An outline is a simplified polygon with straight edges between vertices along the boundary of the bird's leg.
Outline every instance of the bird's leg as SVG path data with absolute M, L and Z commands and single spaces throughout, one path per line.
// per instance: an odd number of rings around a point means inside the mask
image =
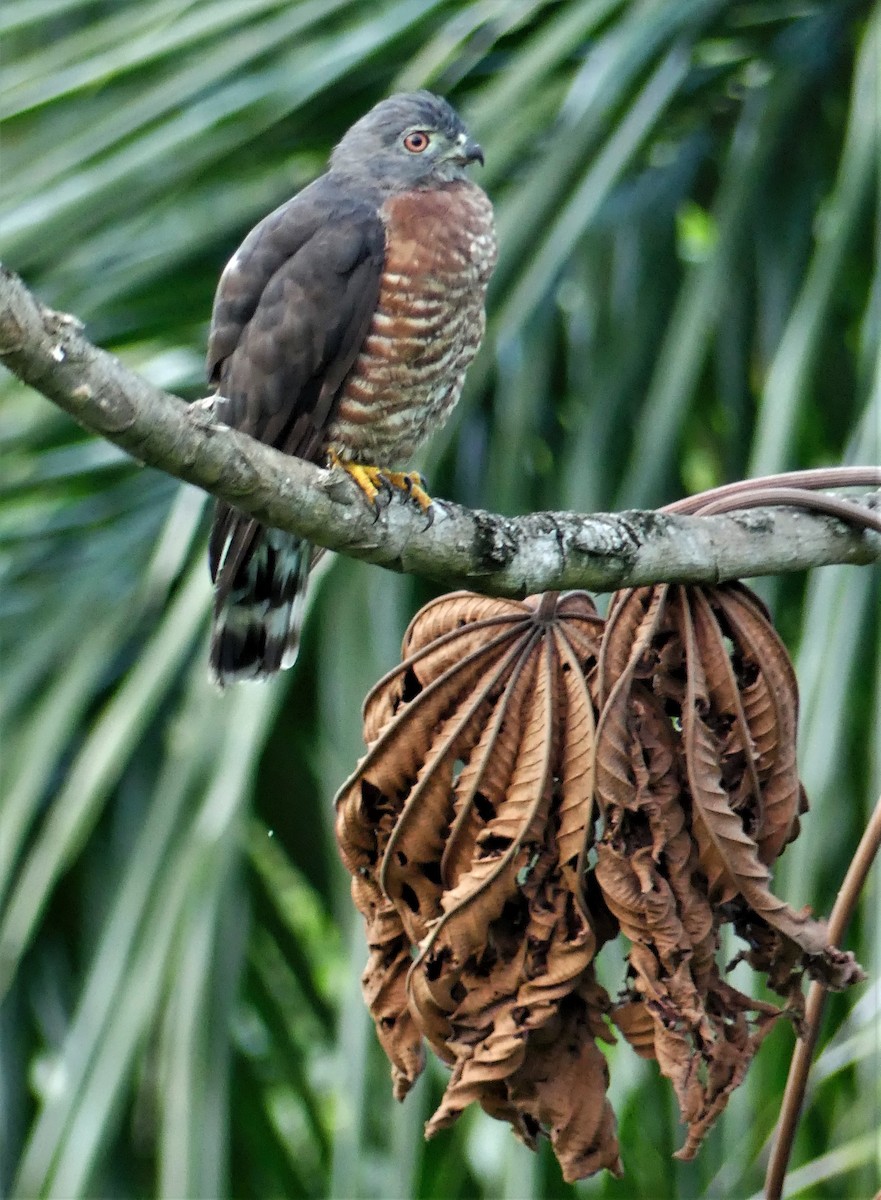
M 413 499 L 427 517 L 428 527 L 433 521 L 433 503 L 424 486 L 424 480 L 418 472 L 396 472 L 370 465 L 361 464 L 342 460 L 334 449 L 329 449 L 328 460 L 331 467 L 339 466 L 349 475 L 362 491 L 378 514 L 380 506 L 379 495 L 381 489 L 387 488 L 404 492 L 407 497 Z

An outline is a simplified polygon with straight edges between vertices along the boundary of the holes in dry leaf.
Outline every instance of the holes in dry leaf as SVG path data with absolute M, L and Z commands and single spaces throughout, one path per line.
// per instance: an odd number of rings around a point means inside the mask
M 429 881 L 437 886 L 442 886 L 442 879 L 440 861 L 434 860 L 428 862 L 418 863 L 418 869 Z
M 403 954 L 407 952 L 408 943 L 407 938 L 403 935 L 391 940 L 385 949 L 383 955 L 383 964 L 387 967 L 391 967 L 394 962 Z
M 397 850 L 395 856 L 400 866 L 406 866 L 408 861 L 406 854 L 402 850 Z
M 413 913 L 418 913 L 420 908 L 419 899 L 414 889 L 408 884 L 404 883 L 401 888 L 401 899 Z
M 479 978 L 485 978 L 490 975 L 498 960 L 499 956 L 494 946 L 487 944 L 479 955 L 471 956 L 466 965 L 469 974 Z
M 518 932 L 526 927 L 528 923 L 529 912 L 528 905 L 521 893 L 514 898 L 507 900 L 498 919 L 490 924 L 489 931 L 490 936 L 496 945 L 500 947 L 511 931 Z
M 402 682 L 402 698 L 405 703 L 409 703 L 419 695 L 423 689 L 423 685 L 412 667 L 408 667 L 404 674 Z
M 527 941 L 527 949 L 530 965 L 530 973 L 533 977 L 542 975 L 546 968 L 550 946 L 546 940 L 530 937 Z
M 378 788 L 365 777 L 361 782 L 361 800 L 366 820 L 371 824 L 379 821 L 381 808 L 387 806 L 387 799 Z
M 724 755 L 721 760 L 721 778 L 722 786 L 731 798 L 732 807 L 738 809 L 748 803 L 753 804 L 754 800 L 747 775 L 747 765 L 746 755 L 742 750 Z
M 525 1113 L 522 1118 L 525 1129 L 528 1136 L 532 1141 L 536 1140 L 542 1132 L 541 1125 L 539 1121 L 534 1118 L 531 1114 Z
M 582 933 L 584 917 L 575 897 L 567 896 L 564 910 L 565 934 L 567 941 L 572 941 Z
M 512 843 L 512 838 L 507 836 L 490 833 L 485 834 L 481 834 L 478 840 L 479 858 L 487 858 L 501 854 L 508 850 Z
M 446 964 L 451 957 L 451 952 L 447 947 L 443 947 L 438 951 L 428 956 L 425 962 L 425 971 L 426 979 L 430 982 L 435 982 L 440 976 Z
M 628 855 L 652 845 L 652 832 L 648 822 L 643 814 L 624 811 L 620 814 L 613 832 L 614 845 L 617 850 Z
M 754 685 L 758 679 L 761 672 L 760 666 L 757 661 L 750 659 L 745 660 L 739 655 L 734 659 L 735 670 L 742 688 L 746 689 Z
M 489 823 L 496 815 L 496 807 L 488 797 L 478 790 L 474 793 L 473 802 L 475 810 L 480 818 L 484 823 Z

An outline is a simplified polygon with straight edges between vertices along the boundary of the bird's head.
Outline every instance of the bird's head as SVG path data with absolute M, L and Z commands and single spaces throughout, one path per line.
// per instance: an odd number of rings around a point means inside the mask
M 331 156 L 330 169 L 334 174 L 369 181 L 385 192 L 394 192 L 416 187 L 428 187 L 465 178 L 465 168 L 475 161 L 483 163 L 482 148 L 472 139 L 458 115 L 445 100 L 427 91 L 400 93 L 380 102 L 351 127 L 336 146 Z

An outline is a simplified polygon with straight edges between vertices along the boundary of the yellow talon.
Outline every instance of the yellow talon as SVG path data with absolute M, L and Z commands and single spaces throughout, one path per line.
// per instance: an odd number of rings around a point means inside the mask
M 381 472 L 382 477 L 393 487 L 405 492 L 418 504 L 423 513 L 428 513 L 432 506 L 432 500 L 425 489 L 423 479 L 419 472 Z
M 402 472 L 392 471 L 375 466 L 343 461 L 335 450 L 329 449 L 328 460 L 331 467 L 339 466 L 349 475 L 365 495 L 375 509 L 379 509 L 378 497 L 381 489 L 386 487 L 403 492 L 417 503 L 422 512 L 426 514 L 430 526 L 433 516 L 431 498 L 426 491 L 422 477 L 418 472 Z
M 339 466 L 350 476 L 374 507 L 378 507 L 378 494 L 384 482 L 379 468 L 341 461 L 332 453 L 331 458 L 331 466 Z

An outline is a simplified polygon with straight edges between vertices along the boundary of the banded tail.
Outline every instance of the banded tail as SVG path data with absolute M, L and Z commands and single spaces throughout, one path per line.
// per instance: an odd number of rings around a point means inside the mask
M 310 544 L 287 532 L 267 528 L 223 505 L 218 503 L 209 548 L 209 564 L 215 587 L 214 615 L 210 651 L 210 672 L 220 687 L 239 681 L 265 679 L 293 664 L 297 656 L 312 549 Z

